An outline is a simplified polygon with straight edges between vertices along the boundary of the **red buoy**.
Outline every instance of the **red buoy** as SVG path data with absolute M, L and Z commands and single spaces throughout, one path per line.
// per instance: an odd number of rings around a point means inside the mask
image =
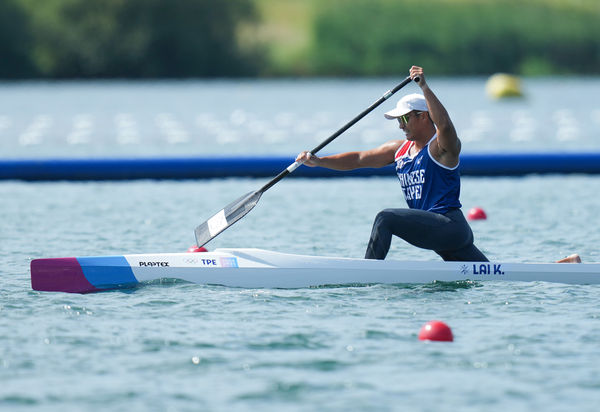
M 483 220 L 487 219 L 487 216 L 483 209 L 482 209 L 478 207 L 474 207 L 469 210 L 467 217 L 470 220 Z
M 187 251 L 189 253 L 203 252 L 207 252 L 207 249 L 203 247 L 199 247 L 195 245 L 189 247 Z
M 448 325 L 441 321 L 434 320 L 428 322 L 422 326 L 418 336 L 419 340 L 434 341 L 447 341 L 449 342 L 453 341 L 453 335 L 451 330 Z

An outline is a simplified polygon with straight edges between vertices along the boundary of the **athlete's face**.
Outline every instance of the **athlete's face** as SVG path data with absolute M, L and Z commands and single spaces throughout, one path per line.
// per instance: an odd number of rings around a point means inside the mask
M 412 111 L 408 113 L 399 117 L 398 118 L 399 126 L 405 133 L 408 140 L 410 140 L 414 136 L 412 132 L 414 128 L 418 123 L 418 119 L 423 112 L 416 111 Z

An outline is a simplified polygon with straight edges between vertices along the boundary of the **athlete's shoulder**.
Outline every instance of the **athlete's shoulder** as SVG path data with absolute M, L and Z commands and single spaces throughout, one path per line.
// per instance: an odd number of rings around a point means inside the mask
M 400 139 L 398 140 L 391 140 L 384 143 L 379 147 L 383 148 L 386 148 L 391 149 L 395 151 L 396 150 L 406 142 L 406 140 Z

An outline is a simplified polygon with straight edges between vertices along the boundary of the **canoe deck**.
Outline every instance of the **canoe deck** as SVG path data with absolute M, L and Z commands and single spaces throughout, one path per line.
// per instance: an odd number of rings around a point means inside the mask
M 33 290 L 85 293 L 136 286 L 140 283 L 162 279 L 179 279 L 195 283 L 247 288 L 300 288 L 331 285 L 358 284 L 419 284 L 437 281 L 451 281 L 470 280 L 539 281 L 572 284 L 600 284 L 600 263 L 576 264 L 538 263 L 468 262 L 369 260 L 361 259 L 298 255 L 255 249 L 217 249 L 213 252 L 138 254 L 111 256 L 55 258 L 34 259 L 31 263 L 31 281 Z

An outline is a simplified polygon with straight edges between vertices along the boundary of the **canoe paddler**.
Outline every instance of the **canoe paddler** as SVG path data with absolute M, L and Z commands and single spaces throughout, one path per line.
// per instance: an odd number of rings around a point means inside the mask
M 447 111 L 428 85 L 422 67 L 413 66 L 410 70 L 411 79 L 418 77 L 422 94 L 410 94 L 401 98 L 395 109 L 385 113 L 385 118 L 398 121 L 400 129 L 405 133 L 407 139 L 390 141 L 370 150 L 349 152 L 328 156 L 318 157 L 306 151 L 299 154 L 296 160 L 312 167 L 317 166 L 337 170 L 350 170 L 360 168 L 378 168 L 394 163 L 404 196 L 409 208 L 386 209 L 379 212 L 375 218 L 365 256 L 366 259 L 385 259 L 391 244 L 392 235 L 398 236 L 414 246 L 434 251 L 446 261 L 488 261 L 487 257 L 473 244 L 473 233 L 461 210 L 460 195 L 459 155 L 461 150 L 461 143 Z

